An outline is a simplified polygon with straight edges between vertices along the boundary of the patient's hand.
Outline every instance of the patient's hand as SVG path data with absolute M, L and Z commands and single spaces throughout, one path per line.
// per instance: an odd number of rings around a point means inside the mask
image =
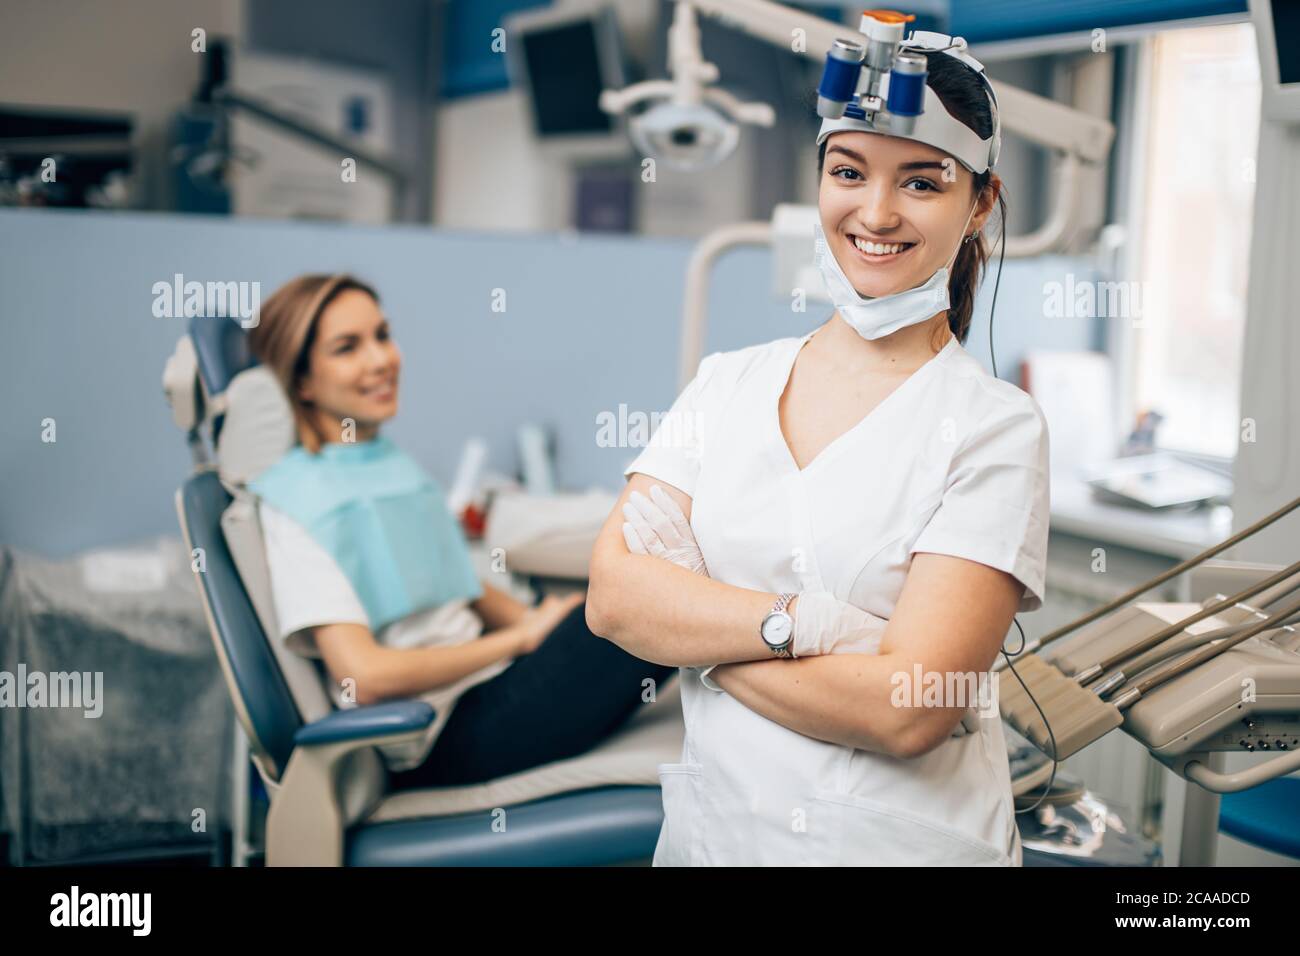
M 516 626 L 521 630 L 520 653 L 525 654 L 534 652 L 566 617 L 585 600 L 585 592 L 580 591 L 561 597 L 551 595 L 544 597 L 539 605 L 528 608 Z
M 630 552 L 662 558 L 708 578 L 708 571 L 688 520 L 674 500 L 658 485 L 653 485 L 648 498 L 639 492 L 633 492 L 623 510 L 626 520 L 622 527 L 624 538 Z

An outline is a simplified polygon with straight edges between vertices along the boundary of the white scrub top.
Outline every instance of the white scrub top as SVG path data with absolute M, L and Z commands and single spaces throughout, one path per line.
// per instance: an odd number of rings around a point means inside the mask
M 892 615 L 914 551 L 956 555 L 1009 572 L 1024 585 L 1019 611 L 1036 610 L 1043 600 L 1049 512 L 1048 434 L 1039 406 L 1027 393 L 988 374 L 955 338 L 800 471 L 781 432 L 777 407 L 799 351 L 814 333 L 708 357 L 625 475 L 638 472 L 671 484 L 693 498 L 691 524 L 711 576 L 724 583 L 776 593 L 822 590 L 887 620 Z M 813 739 L 781 726 L 700 681 L 701 668 L 687 667 L 681 671 L 685 734 L 682 763 L 659 766 L 665 815 L 654 865 L 1020 865 L 1021 859 L 1001 720 L 979 719 L 980 732 L 949 739 L 921 757 L 906 760 Z

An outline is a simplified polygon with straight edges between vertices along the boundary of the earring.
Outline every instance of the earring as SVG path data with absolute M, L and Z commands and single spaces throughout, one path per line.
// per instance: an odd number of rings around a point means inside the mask
M 975 233 L 967 236 L 963 239 L 963 244 L 967 244 L 975 237 Z

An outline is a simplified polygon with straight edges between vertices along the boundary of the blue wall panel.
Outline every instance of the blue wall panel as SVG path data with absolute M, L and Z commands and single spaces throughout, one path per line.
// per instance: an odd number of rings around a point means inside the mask
M 622 469 L 639 450 L 597 446 L 597 415 L 626 406 L 647 415 L 667 409 L 675 397 L 684 276 L 692 242 L 628 237 L 498 234 L 95 212 L 0 210 L 0 532 L 0 542 L 54 555 L 176 531 L 172 493 L 190 469 L 189 457 L 161 393 L 161 371 L 185 321 L 152 317 L 152 284 L 179 274 L 198 281 L 259 281 L 264 299 L 282 282 L 304 271 L 349 270 L 376 284 L 405 358 L 401 409 L 389 432 L 442 481 L 449 482 L 466 438 L 485 436 L 494 470 L 516 471 L 515 431 L 524 422 L 541 422 L 556 434 L 558 479 L 563 488 L 620 487 Z M 769 295 L 769 254 L 747 248 L 724 256 L 713 271 L 707 351 L 729 349 L 806 332 L 830 315 L 827 305 L 798 316 Z M 999 370 L 1010 379 L 1027 347 L 1088 348 L 1094 340 L 1094 320 L 1042 318 L 1042 284 L 1070 269 L 1086 274 L 1086 265 L 1067 259 L 1007 263 L 998 296 L 996 331 Z M 987 315 L 992 282 L 982 289 L 967 350 L 988 365 Z M 57 422 L 57 443 L 41 442 L 41 420 Z M 491 312 L 492 291 L 506 290 L 506 313 Z

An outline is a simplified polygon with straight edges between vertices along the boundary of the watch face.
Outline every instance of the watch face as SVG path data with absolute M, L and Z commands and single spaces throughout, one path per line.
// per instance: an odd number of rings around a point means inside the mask
M 762 625 L 761 631 L 763 639 L 771 646 L 778 647 L 786 643 L 790 636 L 793 622 L 791 616 L 783 612 L 774 612 L 765 619 Z

